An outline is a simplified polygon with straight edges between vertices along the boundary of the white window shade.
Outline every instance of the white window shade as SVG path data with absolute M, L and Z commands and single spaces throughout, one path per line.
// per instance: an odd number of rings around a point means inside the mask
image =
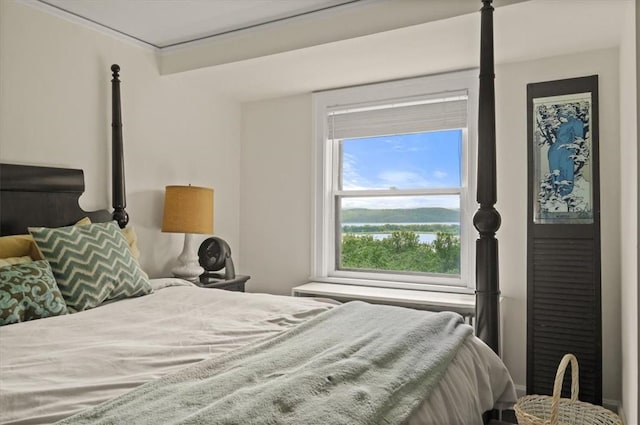
M 330 112 L 328 118 L 328 134 L 331 139 L 339 139 L 371 137 L 395 134 L 404 134 L 462 128 L 467 128 L 467 100 L 466 95 L 436 99 L 431 99 L 418 102 L 409 102 L 401 104 L 384 105 L 365 107 L 342 108 Z

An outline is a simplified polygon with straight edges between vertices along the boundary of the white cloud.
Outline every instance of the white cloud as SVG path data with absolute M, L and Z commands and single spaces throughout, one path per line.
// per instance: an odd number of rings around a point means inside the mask
M 345 153 L 343 157 L 342 169 L 343 187 L 345 189 L 354 190 L 371 188 L 371 184 L 367 179 L 362 176 L 356 171 L 357 167 L 357 162 L 354 156 L 349 154 Z
M 344 198 L 342 201 L 342 209 L 360 208 L 377 209 L 403 209 L 427 207 L 438 207 L 456 209 L 460 208 L 459 201 L 459 196 L 417 196 L 399 197 L 391 196 L 387 197 L 365 198 Z
M 383 172 L 378 175 L 382 185 L 387 188 L 391 187 L 406 188 L 416 188 L 429 187 L 430 183 L 416 172 L 388 170 Z
M 389 145 L 394 151 L 399 152 L 417 152 L 428 151 L 429 149 L 427 145 L 423 143 L 421 144 L 409 144 L 402 140 L 398 140 L 391 138 L 386 140 L 385 139 L 385 143 Z
M 448 177 L 448 173 L 440 170 L 436 170 L 433 174 L 437 179 L 442 180 Z
M 406 188 L 417 188 L 434 186 L 429 181 L 417 173 L 408 171 L 388 170 L 379 174 L 375 181 L 365 177 L 357 171 L 359 167 L 357 160 L 353 155 L 345 154 L 343 158 L 342 168 L 343 178 L 343 188 L 348 190 L 371 189 L 387 189 L 391 187 Z M 369 198 L 343 198 L 342 208 L 397 209 L 428 207 L 439 207 L 456 209 L 460 208 L 458 196 L 450 195 L 444 196 L 392 196 Z M 448 174 L 439 170 L 434 173 L 438 178 L 445 178 Z

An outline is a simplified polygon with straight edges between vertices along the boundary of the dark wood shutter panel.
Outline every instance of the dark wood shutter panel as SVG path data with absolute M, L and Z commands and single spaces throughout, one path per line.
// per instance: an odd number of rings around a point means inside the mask
M 580 371 L 579 396 L 580 400 L 595 404 L 602 404 L 602 332 L 601 299 L 599 168 L 597 75 L 566 80 L 530 84 L 527 86 L 528 148 L 527 295 L 527 394 L 551 395 L 557 367 L 565 353 L 572 353 L 577 357 Z M 593 223 L 574 222 L 534 223 L 534 214 L 540 183 L 536 181 L 534 156 L 538 147 L 534 146 L 533 129 L 533 99 L 591 91 L 592 111 L 589 130 L 592 146 L 591 159 L 591 176 Z M 570 373 L 566 372 L 562 397 L 570 397 Z
M 529 353 L 528 370 L 531 374 L 528 384 L 528 392 L 535 394 L 551 394 L 557 367 L 564 353 L 574 353 L 578 359 L 580 370 L 580 400 L 598 403 L 601 399 L 601 347 L 600 298 L 593 283 L 599 280 L 599 268 L 594 265 L 596 254 L 593 239 L 533 238 L 532 269 L 533 278 L 530 305 L 531 313 L 529 317 L 531 328 L 530 342 L 533 349 Z M 569 397 L 570 385 L 567 380 L 562 396 Z

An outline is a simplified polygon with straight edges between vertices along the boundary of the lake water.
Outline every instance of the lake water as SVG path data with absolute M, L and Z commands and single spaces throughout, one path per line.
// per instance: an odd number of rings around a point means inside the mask
M 342 223 L 343 226 L 363 226 L 367 225 L 378 226 L 386 224 L 399 225 L 422 225 L 433 224 L 450 225 L 454 225 L 459 226 L 459 222 L 421 222 L 417 223 L 413 222 L 414 223 L 405 222 L 383 223 L 364 223 L 357 222 L 359 223 Z
M 437 236 L 436 233 L 418 233 L 419 243 L 431 243 L 436 240 Z M 437 223 L 389 223 L 396 225 L 412 225 L 429 224 L 433 224 L 454 225 L 459 226 L 459 223 L 455 222 L 441 222 Z M 363 226 L 368 225 L 377 226 L 382 225 L 385 223 L 343 223 L 343 226 Z M 372 236 L 376 240 L 381 240 L 389 237 L 392 233 L 375 233 L 373 234 L 367 234 Z M 357 235 L 364 235 L 364 233 L 351 233 Z
M 431 243 L 436 240 L 437 236 L 436 234 L 432 233 L 420 233 L 418 234 L 419 242 L 422 243 Z M 376 240 L 381 240 L 391 236 L 391 234 L 385 233 L 383 234 L 372 234 L 373 238 Z

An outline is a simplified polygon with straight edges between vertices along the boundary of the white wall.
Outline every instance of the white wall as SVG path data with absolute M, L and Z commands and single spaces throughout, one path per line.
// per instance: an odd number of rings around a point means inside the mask
M 619 314 L 620 280 L 619 217 L 620 213 L 619 136 L 618 53 L 614 49 L 498 66 L 496 71 L 498 168 L 498 209 L 504 218 L 498 237 L 500 242 L 502 291 L 507 300 L 504 310 L 506 316 L 504 358 L 517 384 L 524 387 L 526 376 L 526 186 L 527 176 L 526 113 L 526 83 L 596 74 L 600 75 L 600 112 L 602 236 L 602 261 L 604 398 L 614 400 L 620 400 L 620 318 Z M 241 199 L 242 222 L 241 242 L 243 267 L 252 275 L 250 290 L 285 294 L 308 277 L 311 243 L 310 234 L 312 167 L 310 146 L 313 142 L 311 116 L 311 94 L 244 104 L 243 112 Z
M 270 101 L 250 103 L 243 106 L 243 119 L 240 210 L 242 227 L 240 244 L 243 248 L 240 257 L 243 266 L 242 273 L 253 276 L 248 283 L 248 291 L 290 295 L 290 289 L 294 286 L 308 281 L 310 266 L 310 251 L 311 217 L 310 213 L 312 176 L 311 167 L 312 108 L 309 94 Z
M 640 60 L 640 43 L 637 39 L 640 34 L 637 29 L 640 12 L 636 1 L 635 12 L 633 3 L 629 5 L 629 12 L 625 16 L 625 20 L 622 24 L 625 32 L 620 49 L 620 91 L 621 105 L 620 109 L 621 141 L 620 171 L 621 177 L 621 299 L 622 371 L 622 412 L 628 424 L 637 424 L 640 420 L 638 400 L 639 395 L 638 380 L 638 345 L 639 341 L 638 332 L 638 268 L 639 264 L 638 251 L 638 164 L 639 156 L 637 139 L 638 133 L 638 108 L 639 94 L 638 75 Z
M 41 10 L 12 1 L 2 0 L 0 6 L 0 159 L 4 162 L 81 168 L 85 170 L 86 193 L 81 199 L 81 205 L 88 210 L 110 207 L 111 74 L 110 65 L 117 62 L 121 67 L 123 122 L 128 210 L 140 240 L 142 266 L 153 276 L 168 275 L 169 263 L 182 249 L 182 236 L 160 232 L 164 186 L 168 184 L 190 184 L 214 187 L 216 208 L 215 231 L 236 249 L 239 241 L 239 169 L 240 105 L 214 96 L 215 81 L 203 80 L 196 75 L 159 76 L 153 51 L 45 13 Z

